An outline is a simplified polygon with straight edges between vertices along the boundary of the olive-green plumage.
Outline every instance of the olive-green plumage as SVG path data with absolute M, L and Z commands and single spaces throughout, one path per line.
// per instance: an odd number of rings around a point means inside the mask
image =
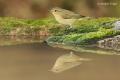
M 71 11 L 64 9 L 56 7 L 56 8 L 51 9 L 51 12 L 54 16 L 57 21 L 62 24 L 69 25 L 71 26 L 75 21 L 81 18 L 86 17 L 79 14 L 77 14 Z

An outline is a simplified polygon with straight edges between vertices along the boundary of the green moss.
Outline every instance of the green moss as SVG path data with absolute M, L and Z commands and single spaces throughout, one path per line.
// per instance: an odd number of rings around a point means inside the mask
M 113 27 L 114 26 L 113 23 L 117 20 L 119 19 L 113 18 L 97 18 L 99 19 L 95 19 L 85 20 L 87 19 L 83 20 L 79 20 L 74 23 L 74 27 L 76 28 L 78 33 L 83 33 L 94 32 L 99 30 L 99 28 L 103 28 L 102 27 L 106 29 L 109 29 Z
M 38 19 L 35 20 L 31 19 L 32 20 L 26 19 L 10 18 L 0 18 L 0 35 L 8 35 L 12 34 L 19 35 L 31 35 L 38 34 L 41 30 L 45 31 L 47 29 L 51 34 L 52 32 L 52 36 L 47 39 L 48 42 L 52 42 L 68 44 L 79 45 L 91 44 L 94 43 L 100 39 L 102 39 L 108 37 L 109 37 L 120 34 L 120 31 L 114 31 L 112 28 L 114 27 L 113 23 L 120 19 L 114 18 L 102 18 L 92 19 L 88 19 L 78 20 L 74 23 L 72 28 L 69 28 L 69 26 L 63 25 L 61 25 L 57 24 L 56 20 L 52 18 Z
M 55 19 L 51 18 L 39 19 L 33 20 L 32 18 L 31 20 L 27 19 L 21 19 L 10 17 L 3 17 L 5 18 L 0 18 L 0 26 L 7 27 L 15 27 L 22 26 L 20 27 L 25 26 L 38 26 L 47 25 L 56 24 L 56 23 Z
M 98 30 L 100 31 L 87 33 L 84 34 L 75 41 L 75 44 L 90 44 L 94 43 L 99 40 L 107 37 L 111 37 L 119 34 L 120 32 L 117 32 L 111 29 L 103 29 L 105 28 Z
M 73 26 L 74 26 L 73 28 L 69 28 L 65 27 L 64 29 L 60 30 L 60 29 L 55 32 L 56 33 L 52 36 L 54 37 L 48 38 L 48 40 L 46 41 L 51 42 L 55 42 L 67 44 L 78 45 L 83 45 L 96 43 L 98 40 L 108 37 L 110 37 L 120 34 L 120 31 L 116 31 L 112 29 L 114 26 L 114 22 L 118 20 L 117 18 L 100 18 L 96 19 L 84 20 L 79 20 L 75 22 Z M 58 29 L 57 27 L 56 29 Z
M 2 18 L 1 16 L 0 21 L 0 35 L 8 35 L 12 32 L 16 33 L 15 34 L 16 35 L 21 34 L 19 35 L 24 34 L 29 34 L 30 35 L 35 32 L 39 31 L 44 28 L 47 27 L 49 27 L 54 25 L 58 22 L 54 21 L 56 20 L 52 18 L 38 19 L 35 20 L 31 19 L 21 19 L 10 17 L 4 17 Z M 18 32 L 15 32 L 15 29 L 17 31 L 18 29 L 19 27 L 20 29 Z

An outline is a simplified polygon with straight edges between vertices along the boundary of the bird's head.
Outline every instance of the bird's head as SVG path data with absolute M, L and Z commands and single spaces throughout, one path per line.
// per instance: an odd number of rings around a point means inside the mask
M 54 15 L 64 15 L 65 13 L 65 9 L 60 8 L 56 7 L 54 8 L 53 8 L 49 11 Z

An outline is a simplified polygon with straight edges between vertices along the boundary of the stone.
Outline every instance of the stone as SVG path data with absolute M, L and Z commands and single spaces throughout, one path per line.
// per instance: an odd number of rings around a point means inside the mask
M 120 21 L 118 21 L 114 23 L 114 27 L 115 25 L 114 30 L 120 30 Z
M 120 51 L 120 35 L 118 35 L 111 38 L 108 38 L 98 41 L 98 47 L 106 49 L 110 49 L 118 51 Z

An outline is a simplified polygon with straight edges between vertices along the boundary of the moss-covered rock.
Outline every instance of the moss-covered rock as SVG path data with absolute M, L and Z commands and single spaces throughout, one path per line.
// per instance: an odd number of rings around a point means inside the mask
M 120 31 L 117 31 L 113 30 L 114 24 L 119 19 L 115 18 L 99 18 L 78 20 L 74 23 L 72 28 L 68 27 L 70 26 L 58 24 L 55 19 L 51 18 L 39 19 L 35 20 L 31 19 L 31 20 L 26 19 L 8 18 L 0 18 L 0 35 L 30 35 L 34 36 L 43 35 L 51 35 L 47 40 L 48 43 L 61 43 L 73 45 L 83 45 L 96 43 L 99 40 L 108 37 L 114 36 L 120 34 Z
M 110 37 L 120 34 L 120 31 L 117 31 L 113 30 L 114 24 L 117 20 L 120 20 L 116 18 L 97 18 L 99 19 L 94 19 L 86 20 L 88 19 L 83 20 L 79 20 L 75 22 L 73 26 L 75 27 L 71 28 L 65 27 L 61 29 L 57 28 L 55 28 L 56 31 L 54 35 L 47 39 L 48 44 L 49 42 L 52 43 L 60 43 L 64 44 L 77 45 L 84 45 L 93 44 L 97 42 L 98 40 L 103 39 L 107 37 Z

